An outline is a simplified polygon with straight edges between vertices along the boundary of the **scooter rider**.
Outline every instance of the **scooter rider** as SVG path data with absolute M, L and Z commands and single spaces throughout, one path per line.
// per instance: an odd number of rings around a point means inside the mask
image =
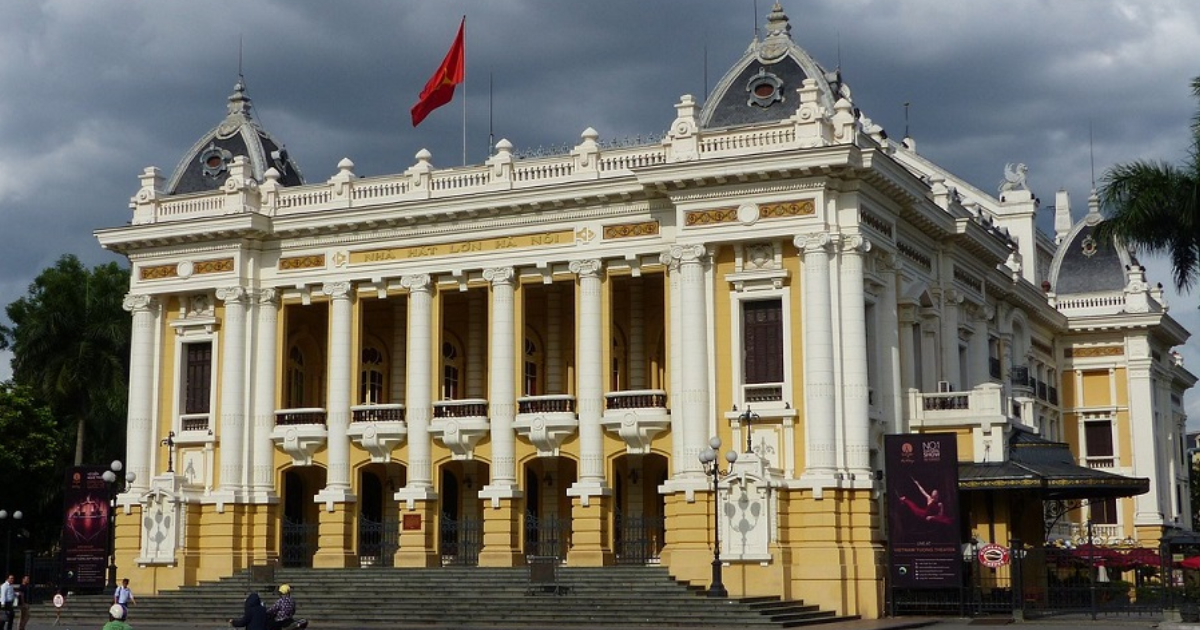
M 295 604 L 291 596 L 291 587 L 287 584 L 281 584 L 277 590 L 279 597 L 266 611 L 271 630 L 281 630 L 294 622 Z

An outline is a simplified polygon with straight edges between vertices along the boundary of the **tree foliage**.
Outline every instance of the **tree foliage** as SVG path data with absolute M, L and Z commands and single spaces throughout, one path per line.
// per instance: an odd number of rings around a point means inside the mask
M 45 549 L 57 539 L 62 520 L 64 470 L 70 456 L 72 432 L 59 425 L 49 407 L 36 399 L 30 389 L 9 383 L 0 383 L 0 433 L 3 437 L 4 448 L 0 448 L 0 487 L 4 488 L 2 507 L 10 512 L 21 511 L 24 517 L 13 525 L 17 528 L 13 564 L 23 548 Z M 31 539 L 25 539 L 24 532 L 30 533 Z
M 1200 278 L 1200 110 L 1191 125 L 1190 157 L 1183 164 L 1176 166 L 1164 162 L 1140 161 L 1112 166 L 1104 175 L 1099 194 L 1110 215 L 1099 226 L 1099 234 L 1103 237 L 1114 235 L 1127 244 L 1138 246 L 1148 252 L 1165 254 L 1171 261 L 1175 286 L 1181 290 L 1190 289 Z M 1196 77 L 1191 85 L 1194 96 L 1200 99 L 1200 77 Z
M 13 379 L 16 384 L 26 386 L 38 399 L 47 403 L 56 416 L 73 423 L 75 434 L 75 465 L 88 461 L 108 461 L 123 454 L 131 320 L 121 305 L 129 284 L 129 272 L 112 262 L 89 269 L 73 255 L 63 255 L 54 266 L 42 271 L 29 287 L 28 294 L 7 306 L 6 311 L 12 326 L 0 328 L 0 347 L 13 351 Z

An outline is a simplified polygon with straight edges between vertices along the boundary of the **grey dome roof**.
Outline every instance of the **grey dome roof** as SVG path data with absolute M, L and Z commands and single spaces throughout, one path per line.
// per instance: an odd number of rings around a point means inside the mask
M 700 128 L 716 128 L 781 121 L 794 114 L 799 104 L 797 91 L 806 79 L 815 79 L 819 92 L 819 105 L 832 112 L 835 101 L 842 96 L 849 96 L 849 90 L 841 82 L 839 71 L 827 72 L 791 39 L 791 24 L 777 1 L 768 16 L 765 36 L 761 41 L 756 37 L 740 60 L 725 74 L 704 103 L 700 116 Z
M 251 99 L 245 94 L 245 85 L 240 76 L 232 94 L 228 99 L 228 111 L 224 120 L 199 139 L 185 155 L 176 168 L 167 187 L 168 194 L 180 194 L 218 190 L 229 176 L 229 167 L 235 156 L 247 156 L 250 165 L 252 176 L 261 183 L 267 170 L 274 167 L 280 174 L 279 182 L 285 186 L 295 186 L 304 184 L 303 176 L 283 146 L 274 140 L 251 115 Z
M 1103 221 L 1093 195 L 1093 202 L 1089 214 L 1074 226 L 1061 243 L 1052 262 L 1049 279 L 1053 291 L 1058 295 L 1106 293 L 1122 293 L 1127 283 L 1126 272 L 1129 265 L 1135 262 L 1127 250 L 1112 239 L 1101 240 L 1094 236 L 1098 227 Z

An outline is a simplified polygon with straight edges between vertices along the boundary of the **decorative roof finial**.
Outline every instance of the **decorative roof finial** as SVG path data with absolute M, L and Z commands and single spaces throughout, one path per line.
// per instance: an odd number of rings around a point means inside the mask
M 251 100 L 246 94 L 246 88 L 243 77 L 239 74 L 239 78 L 234 88 L 234 92 L 228 97 L 228 115 L 232 116 L 240 114 L 250 119 Z
M 780 36 L 790 37 L 791 26 L 787 16 L 783 11 L 781 3 L 777 0 L 774 5 L 768 17 L 766 29 L 768 38 Z

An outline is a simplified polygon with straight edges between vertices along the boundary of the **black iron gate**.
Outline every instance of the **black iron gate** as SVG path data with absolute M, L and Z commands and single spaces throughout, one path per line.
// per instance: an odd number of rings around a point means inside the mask
M 1160 564 L 1153 550 L 1084 545 L 1028 547 L 1014 540 L 1006 550 L 1008 556 L 989 567 L 980 561 L 976 544 L 964 546 L 963 583 L 960 588 L 940 589 L 890 589 L 889 609 L 893 615 L 942 615 L 963 616 L 1008 615 L 1031 618 L 1070 614 L 1098 616 L 1127 615 L 1157 615 L 1163 611 L 1164 590 Z
M 393 566 L 394 555 L 399 548 L 400 535 L 400 524 L 399 520 L 389 521 L 375 521 L 360 515 L 358 554 L 360 567 L 375 566 L 389 567 Z
M 570 546 L 571 526 L 572 520 L 568 517 L 550 516 L 538 517 L 530 512 L 526 512 L 524 530 L 525 534 L 524 543 L 524 551 L 527 558 L 534 557 L 555 557 L 561 559 L 565 558 Z
M 460 519 L 454 519 L 443 514 L 439 527 L 439 551 L 443 565 L 465 565 L 474 566 L 478 564 L 479 555 L 482 545 L 483 521 L 479 519 L 464 518 Z
M 614 550 L 617 564 L 657 564 L 660 560 L 660 553 L 664 543 L 665 533 L 665 518 L 643 515 L 626 515 L 618 510 L 614 518 Z
M 281 524 L 281 537 L 280 560 L 283 567 L 311 567 L 313 556 L 317 550 L 318 530 L 319 524 L 294 521 L 285 517 Z

